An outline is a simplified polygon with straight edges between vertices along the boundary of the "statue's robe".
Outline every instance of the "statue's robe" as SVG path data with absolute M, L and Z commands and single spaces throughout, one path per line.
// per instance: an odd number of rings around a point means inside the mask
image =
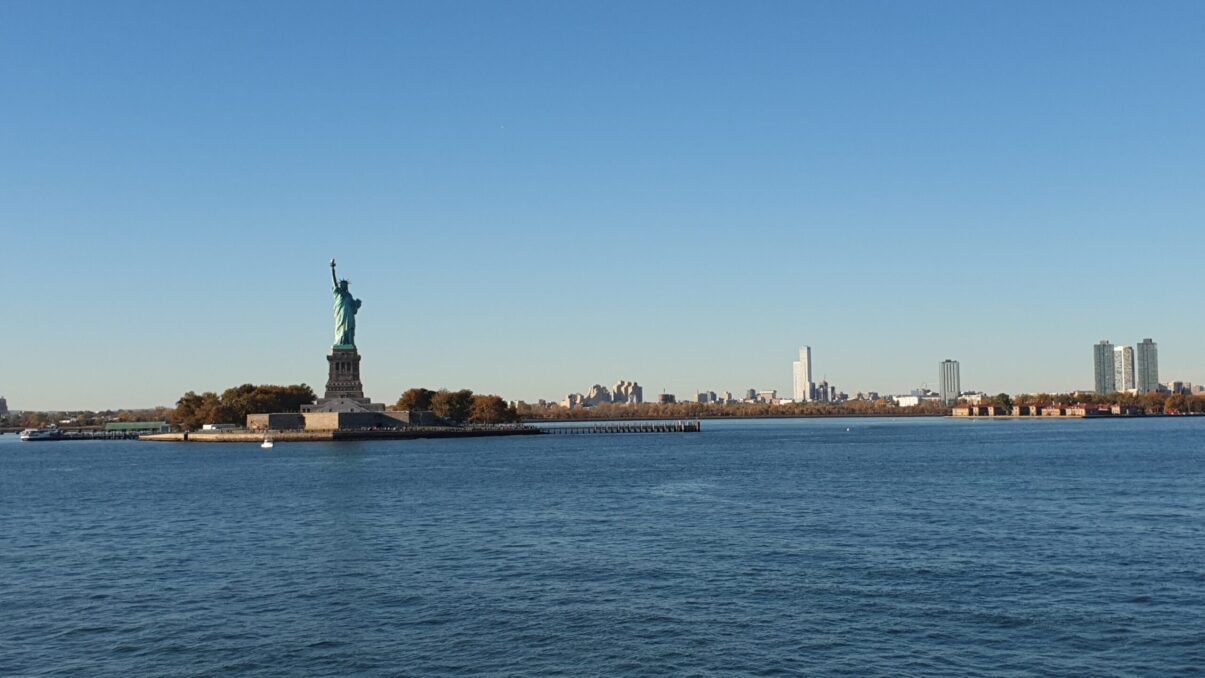
M 337 285 L 333 290 L 335 326 L 335 346 L 354 347 L 355 323 L 355 316 L 361 305 L 361 301 L 354 299 L 350 293 L 341 290 Z

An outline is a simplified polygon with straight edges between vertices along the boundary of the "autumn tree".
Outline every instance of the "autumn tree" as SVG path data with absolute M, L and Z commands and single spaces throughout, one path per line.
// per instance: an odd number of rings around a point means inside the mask
M 425 388 L 411 388 L 404 392 L 399 398 L 395 406 L 395 410 L 432 410 L 432 400 L 436 392 Z
M 1189 398 L 1182 394 L 1175 394 L 1166 398 L 1164 405 L 1164 412 L 1170 414 L 1183 414 L 1188 412 Z
M 491 424 L 508 423 L 518 421 L 518 415 L 515 408 L 511 407 L 500 397 L 496 395 L 473 395 L 469 418 L 469 422 L 476 423 Z
M 440 417 L 453 422 L 464 422 L 470 417 L 473 401 L 473 391 L 466 389 L 451 391 L 447 389 L 441 389 L 432 396 L 430 408 L 433 413 Z

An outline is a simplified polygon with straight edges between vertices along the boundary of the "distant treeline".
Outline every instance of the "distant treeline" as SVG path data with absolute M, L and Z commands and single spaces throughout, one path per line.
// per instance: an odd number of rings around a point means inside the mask
M 108 422 L 164 421 L 168 420 L 173 409 L 165 407 L 157 407 L 142 409 L 129 409 L 94 411 L 87 410 L 77 411 L 33 411 L 16 413 L 12 412 L 0 416 L 0 428 L 18 427 L 23 428 L 44 428 L 53 424 L 64 427 L 87 427 L 102 426 Z
M 837 416 L 916 416 L 949 414 L 949 407 L 937 402 L 923 402 L 913 407 L 901 407 L 888 400 L 863 400 L 838 403 L 798 403 L 779 405 L 762 403 L 706 404 L 687 402 L 669 404 L 653 403 L 629 404 L 603 404 L 587 408 L 542 407 L 521 402 L 516 407 L 519 416 L 526 420 L 567 419 L 634 419 L 743 417 Z
M 1011 398 L 1008 404 L 1025 405 L 1047 405 L 1051 404 L 1066 405 L 1080 404 L 1109 406 L 1116 405 L 1140 407 L 1149 414 L 1196 414 L 1205 413 L 1205 395 L 1172 394 L 1153 392 L 1142 394 L 1126 394 L 1120 393 L 1108 394 L 1082 393 L 1078 392 L 1069 394 L 1020 394 Z

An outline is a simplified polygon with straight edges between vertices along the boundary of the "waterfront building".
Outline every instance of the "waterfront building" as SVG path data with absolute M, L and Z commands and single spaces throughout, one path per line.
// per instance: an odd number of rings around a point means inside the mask
M 667 393 L 659 394 L 657 403 L 661 404 L 672 404 L 676 403 L 675 395 Z
M 958 361 L 947 359 L 939 363 L 939 392 L 942 402 L 948 404 L 952 404 L 956 402 L 960 394 L 960 366 Z
M 756 389 L 751 388 L 747 390 L 745 399 L 748 401 L 756 401 L 758 396 Z
M 6 399 L 4 396 L 0 396 L 0 415 L 8 414 L 8 408 Z
M 1116 346 L 1114 350 L 1114 386 L 1117 392 L 1128 392 L 1135 388 L 1134 349 L 1129 346 Z
M 1158 388 L 1159 383 L 1158 376 L 1158 362 L 1157 345 L 1151 338 L 1146 338 L 1136 346 L 1135 354 L 1137 365 L 1135 377 L 1136 387 L 1141 394 Z
M 801 346 L 799 352 L 799 360 L 793 362 L 793 399 L 797 402 L 805 402 L 811 400 L 813 396 L 813 390 L 811 358 L 811 346 Z
M 1110 394 L 1116 392 L 1114 360 L 1114 346 L 1107 340 L 1101 340 L 1094 348 L 1094 389 L 1097 394 Z

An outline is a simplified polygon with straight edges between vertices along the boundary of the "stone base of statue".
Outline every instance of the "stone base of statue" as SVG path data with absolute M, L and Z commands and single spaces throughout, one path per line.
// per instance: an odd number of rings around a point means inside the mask
M 380 412 L 385 410 L 385 404 L 373 403 L 363 395 L 363 387 L 360 376 L 360 365 L 361 357 L 355 347 L 334 346 L 327 357 L 328 363 L 328 379 L 324 395 L 315 404 L 302 406 L 301 413 L 324 412 Z

